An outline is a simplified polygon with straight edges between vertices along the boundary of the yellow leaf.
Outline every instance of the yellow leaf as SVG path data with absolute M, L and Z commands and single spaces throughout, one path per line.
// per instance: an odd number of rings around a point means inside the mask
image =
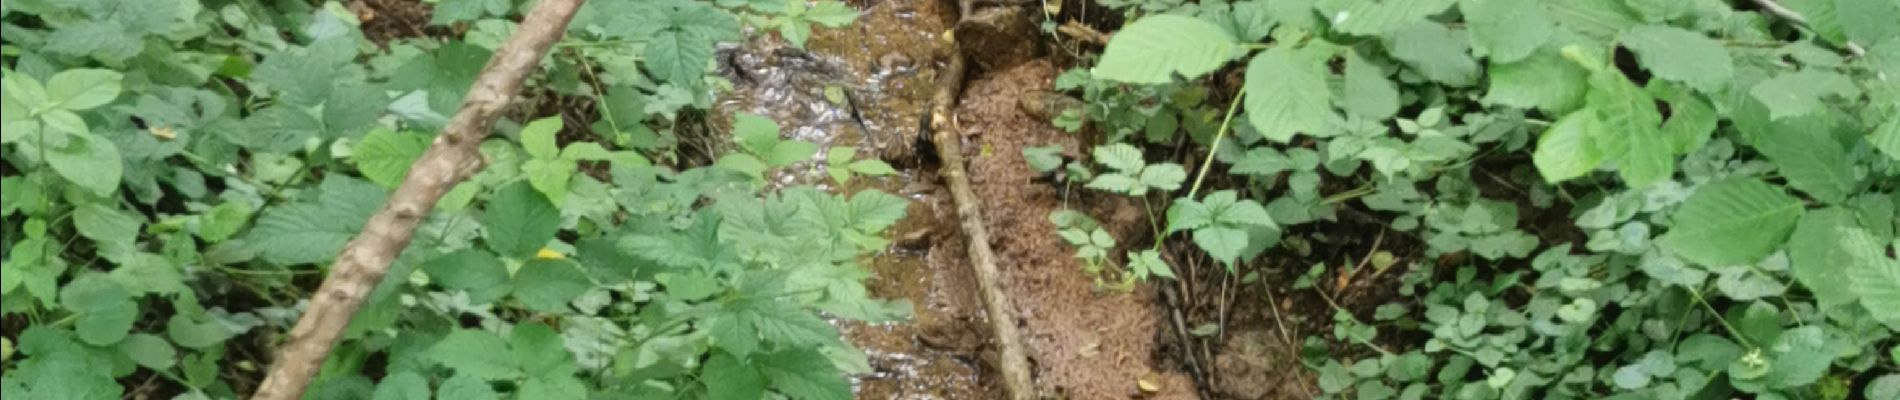
M 177 135 L 174 129 L 169 127 L 153 127 L 149 129 L 149 133 L 153 136 L 164 141 L 169 141 L 175 139 Z
M 1138 388 L 1144 392 L 1152 393 L 1157 392 L 1162 389 L 1161 385 L 1155 382 L 1148 377 L 1144 377 L 1137 380 Z
M 544 247 L 537 252 L 536 259 L 555 260 L 562 260 L 567 259 L 565 255 L 552 249 Z

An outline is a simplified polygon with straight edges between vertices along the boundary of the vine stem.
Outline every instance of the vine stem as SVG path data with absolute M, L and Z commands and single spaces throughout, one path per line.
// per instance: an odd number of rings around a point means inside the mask
M 1194 199 L 1213 163 L 1223 140 L 1230 128 L 1232 120 L 1239 106 L 1244 100 L 1247 89 L 1243 88 L 1237 92 L 1226 113 L 1213 141 L 1192 185 L 1188 194 L 1188 199 Z

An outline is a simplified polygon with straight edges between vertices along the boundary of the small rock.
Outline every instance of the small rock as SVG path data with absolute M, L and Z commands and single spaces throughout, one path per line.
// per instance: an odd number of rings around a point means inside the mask
M 1084 102 L 1073 97 L 1052 91 L 1031 91 L 1021 95 L 1018 100 L 1018 106 L 1024 113 L 1036 119 L 1046 121 L 1051 120 L 1068 110 L 1080 110 L 1087 106 Z
M 878 65 L 881 72 L 885 74 L 895 74 L 911 71 L 915 63 L 911 57 L 901 52 L 894 51 L 878 57 Z

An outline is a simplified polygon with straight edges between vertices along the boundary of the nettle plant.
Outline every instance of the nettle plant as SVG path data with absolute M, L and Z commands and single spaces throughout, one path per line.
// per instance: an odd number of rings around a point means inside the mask
M 1900 199 L 1900 27 L 1900 4 L 1889 0 L 1812 0 L 1768 2 L 1597 0 L 1571 1 L 1508 0 L 1115 2 L 1133 20 L 1114 36 L 1096 65 L 1064 74 L 1066 89 L 1080 89 L 1091 103 L 1078 113 L 1116 142 L 1180 143 L 1180 131 L 1205 154 L 1186 196 L 1172 199 L 1163 234 L 1188 230 L 1195 246 L 1222 263 L 1245 263 L 1269 246 L 1310 252 L 1311 241 L 1276 230 L 1237 235 L 1251 227 L 1287 229 L 1336 219 L 1339 207 L 1362 207 L 1385 221 L 1389 230 L 1423 242 L 1421 261 L 1405 261 L 1397 298 L 1366 318 L 1340 308 L 1331 338 L 1354 350 L 1330 355 L 1327 340 L 1312 338 L 1308 359 L 1327 398 L 1894 398 L 1900 395 L 1895 333 L 1900 330 L 1900 262 L 1894 258 Z M 1187 88 L 1213 82 L 1239 85 L 1212 133 L 1181 125 L 1152 129 L 1125 116 L 1207 109 L 1196 95 L 1184 108 L 1165 103 Z M 1201 175 L 1223 164 L 1231 176 L 1211 182 L 1239 186 L 1201 196 Z M 1207 216 L 1213 204 L 1264 204 L 1264 217 L 1248 206 L 1228 207 L 1235 220 Z M 1320 263 L 1297 283 L 1326 295 L 1329 287 L 1314 284 L 1330 267 Z M 1245 63 L 1238 82 L 1206 77 L 1238 60 Z M 1381 270 L 1399 260 L 1378 257 Z
M 0 2 L 0 81 L 0 249 L 0 316 L 0 397 L 27 399 L 108 399 L 149 395 L 191 399 L 236 398 L 253 386 L 269 352 L 297 317 L 322 268 L 378 208 L 456 106 L 526 1 L 440 0 L 432 21 L 465 33 L 371 43 L 342 2 L 183 0 L 86 0 Z M 506 122 L 480 147 L 490 166 L 443 198 L 353 321 L 310 393 L 324 399 L 403 398 L 749 398 L 842 399 L 852 396 L 845 375 L 868 370 L 863 354 L 841 340 L 828 318 L 884 322 L 905 317 L 909 306 L 870 298 L 861 282 L 869 273 L 854 260 L 885 248 L 885 231 L 904 215 L 907 200 L 873 190 L 842 196 L 803 186 L 769 188 L 756 177 L 810 159 L 817 148 L 779 142 L 777 126 L 757 118 L 729 136 L 751 155 L 772 138 L 767 165 L 749 168 L 679 166 L 674 129 L 687 110 L 702 116 L 721 80 L 709 74 L 715 42 L 741 39 L 739 12 L 779 22 L 788 41 L 807 34 L 810 22 L 833 27 L 851 20 L 838 3 L 590 0 L 523 98 L 587 97 L 596 108 Z M 888 174 L 890 166 L 831 150 L 832 178 Z

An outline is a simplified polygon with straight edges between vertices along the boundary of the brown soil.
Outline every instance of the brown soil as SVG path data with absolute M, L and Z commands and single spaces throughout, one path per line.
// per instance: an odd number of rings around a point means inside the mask
M 972 186 L 980 198 L 997 242 L 992 244 L 1000 259 L 1006 290 L 1021 316 L 1039 384 L 1053 397 L 1084 399 L 1124 399 L 1128 398 L 1195 399 L 1195 384 L 1186 376 L 1156 364 L 1157 336 L 1164 326 L 1151 288 L 1139 287 L 1129 293 L 1099 291 L 1069 246 L 1061 241 L 1046 216 L 1064 207 L 1065 201 L 1058 188 L 1033 181 L 1037 176 L 1020 154 L 1025 147 L 1059 144 L 1074 152 L 1080 144 L 1080 140 L 1021 112 L 1017 101 L 1025 95 L 1050 88 L 1058 70 L 1046 60 L 1037 60 L 990 74 L 970 84 L 957 109 L 957 122 L 966 138 Z M 1136 237 L 1145 227 L 1140 210 L 1125 201 L 1112 201 L 1087 209 L 1120 237 Z M 939 246 L 939 252 L 957 251 Z
M 347 8 L 355 13 L 362 24 L 361 28 L 366 38 L 380 45 L 386 44 L 398 39 L 427 36 L 433 33 L 438 34 L 446 32 L 440 27 L 430 27 L 432 7 L 418 0 L 354 0 L 347 3 Z

